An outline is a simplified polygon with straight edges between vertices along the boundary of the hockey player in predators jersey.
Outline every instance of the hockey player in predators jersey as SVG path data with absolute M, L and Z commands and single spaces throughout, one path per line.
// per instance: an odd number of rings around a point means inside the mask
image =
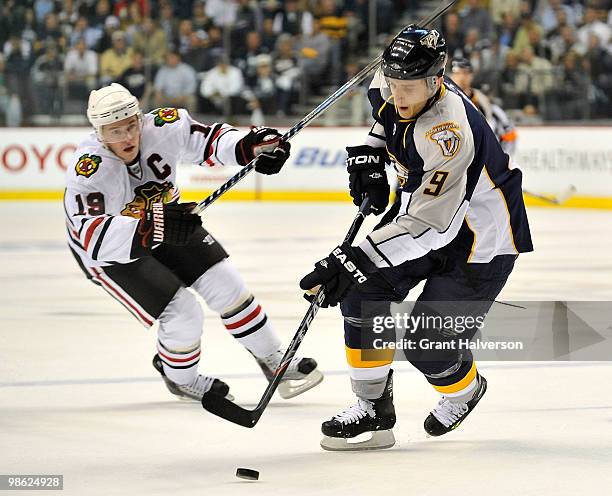
M 226 165 L 245 165 L 257 156 L 256 171 L 266 174 L 278 173 L 289 155 L 289 144 L 279 141 L 280 134 L 272 128 L 256 128 L 246 133 L 224 124 L 204 125 L 194 120 L 185 109 L 163 108 L 142 115 L 136 98 L 120 85 L 115 83 L 90 93 L 87 115 L 94 130 L 77 148 L 73 164 L 67 171 L 67 186 L 64 199 L 69 247 L 85 275 L 119 302 L 147 328 L 159 321 L 157 351 L 152 363 L 172 393 L 183 399 L 199 400 L 209 390 L 225 396 L 230 388 L 219 379 L 199 374 L 203 312 L 195 297 L 187 288 L 194 289 L 221 318 L 225 327 L 255 358 L 269 381 L 284 353 L 278 336 L 259 302 L 249 291 L 219 242 L 201 226 L 201 216 L 191 213 L 196 203 L 180 203 L 176 177 L 177 165 L 182 162 L 211 166 Z M 313 359 L 295 357 L 278 391 L 285 398 L 297 395 L 318 384 L 323 377 Z
M 322 447 L 330 450 L 390 448 L 395 442 L 392 430 L 396 420 L 392 389 L 392 370 L 393 350 L 382 350 L 372 359 L 361 352 L 371 350 L 373 342 L 363 338 L 373 326 L 375 317 L 390 311 L 390 302 L 402 301 L 419 282 L 426 281 L 413 311 L 427 311 L 432 302 L 460 302 L 455 306 L 469 314 L 484 315 L 504 285 L 519 253 L 533 251 L 522 195 L 520 170 L 508 168 L 509 161 L 483 116 L 454 84 L 444 76 L 447 53 L 445 41 L 438 32 L 412 25 L 404 29 L 385 50 L 380 69 L 374 78 L 368 93 L 375 122 L 364 145 L 347 147 L 351 196 L 358 205 L 367 194 L 375 214 L 381 214 L 388 206 L 389 188 L 383 164 L 392 161 L 402 188 L 401 201 L 389 210 L 375 230 L 359 246 L 339 245 L 329 256 L 315 264 L 315 269 L 299 282 L 302 290 L 324 285 L 327 305 L 340 303 L 344 322 L 346 352 L 352 387 L 358 403 L 323 423 Z M 440 401 L 425 419 L 424 428 L 428 435 L 440 436 L 457 427 L 473 409 L 486 391 L 487 381 L 478 371 L 470 351 L 456 349 L 447 351 L 403 350 L 409 360 L 441 396 Z M 414 342 L 422 335 L 441 335 L 440 330 L 415 327 Z M 477 329 L 470 333 L 450 330 L 448 339 L 471 338 Z M 360 443 L 345 440 L 369 432 L 372 438 Z M 376 301 L 379 308 L 361 304 Z

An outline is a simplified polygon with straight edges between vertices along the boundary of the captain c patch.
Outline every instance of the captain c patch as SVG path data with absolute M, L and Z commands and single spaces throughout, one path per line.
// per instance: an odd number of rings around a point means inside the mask
M 440 148 L 443 155 L 450 158 L 454 156 L 459 150 L 461 146 L 461 139 L 458 132 L 459 128 L 458 124 L 451 122 L 447 122 L 436 126 L 427 132 L 426 137 L 436 143 Z

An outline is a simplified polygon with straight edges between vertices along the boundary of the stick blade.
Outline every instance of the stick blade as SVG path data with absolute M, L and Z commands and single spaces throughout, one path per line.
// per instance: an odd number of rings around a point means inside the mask
M 234 403 L 226 398 L 209 392 L 204 394 L 201 403 L 204 409 L 215 415 L 238 425 L 250 428 L 254 427 L 261 416 L 257 414 L 257 409 L 253 411 L 245 409 Z

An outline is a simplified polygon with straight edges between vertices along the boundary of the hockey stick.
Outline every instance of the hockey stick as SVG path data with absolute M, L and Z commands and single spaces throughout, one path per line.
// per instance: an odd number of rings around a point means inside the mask
M 525 190 L 523 190 L 523 193 L 534 198 L 541 200 L 553 205 L 561 205 L 567 201 L 576 191 L 576 186 L 570 185 L 564 190 L 560 193 L 554 196 L 548 196 L 535 193 Z
M 375 59 L 327 98 L 283 135 L 280 140 L 285 141 L 289 141 L 298 133 L 306 127 L 321 114 L 333 105 L 355 86 L 365 80 L 371 72 L 379 66 L 382 60 L 382 53 Z M 255 168 L 256 158 L 255 158 L 206 198 L 198 203 L 192 212 L 198 214 L 202 212 L 227 191 L 233 187 Z M 451 0 L 444 5 L 437 8 L 430 16 L 423 20 L 418 22 L 418 25 L 423 26 L 429 25 L 453 6 L 457 0 Z
M 256 425 L 280 383 L 287 368 L 295 354 L 325 298 L 324 288 L 320 287 L 312 300 L 310 305 L 286 351 L 271 381 L 266 388 L 257 406 L 252 410 L 248 410 L 217 394 L 205 393 L 201 401 L 203 408 L 217 416 L 239 425 L 251 428 Z M 359 211 L 346 235 L 344 241 L 352 244 L 369 210 L 369 199 L 366 197 L 361 204 Z

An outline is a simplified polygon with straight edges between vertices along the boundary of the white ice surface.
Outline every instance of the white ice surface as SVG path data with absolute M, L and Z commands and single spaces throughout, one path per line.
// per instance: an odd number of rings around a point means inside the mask
M 54 203 L 0 203 L 0 474 L 64 473 L 64 495 L 320 495 L 571 495 L 612 494 L 612 363 L 481 363 L 480 369 L 489 381 L 489 391 L 473 415 L 456 431 L 440 439 L 425 439 L 421 422 L 438 399 L 433 389 L 407 363 L 396 364 L 395 397 L 398 446 L 388 451 L 360 453 L 328 453 L 319 448 L 321 422 L 353 403 L 345 370 L 342 325 L 337 309 L 320 311 L 299 352 L 316 358 L 327 377 L 318 388 L 288 402 L 276 397 L 254 430 L 235 426 L 207 414 L 198 404 L 180 402 L 171 397 L 149 363 L 154 352 L 155 330 L 146 331 L 120 305 L 83 277 L 65 246 L 62 207 Z M 290 339 L 307 306 L 295 282 L 342 238 L 354 213 L 354 207 L 340 204 L 217 203 L 204 213 L 205 225 L 221 240 L 285 340 Z M 529 212 L 536 252 L 521 257 L 501 299 L 612 300 L 612 212 L 533 209 Z M 207 310 L 201 368 L 228 380 L 238 401 L 252 408 L 266 385 L 254 361 L 227 333 L 215 315 Z M 259 482 L 245 482 L 234 477 L 237 466 L 260 470 Z

